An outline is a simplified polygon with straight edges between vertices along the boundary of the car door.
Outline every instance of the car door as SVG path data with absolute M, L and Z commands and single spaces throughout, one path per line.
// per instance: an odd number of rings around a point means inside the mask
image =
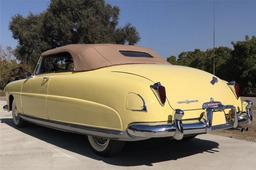
M 44 119 L 48 119 L 46 105 L 46 99 L 48 83 L 48 78 L 45 74 L 35 74 L 28 78 L 24 81 L 22 89 L 21 98 L 23 113 L 24 114 L 34 117 L 42 118 Z M 37 72 L 39 73 L 38 68 L 39 70 L 42 64 L 41 61 L 44 61 L 40 59 L 37 67 L 35 73 Z
M 68 89 L 62 88 L 67 86 L 68 82 L 72 80 L 69 79 L 69 75 L 72 75 L 74 70 L 74 65 L 72 55 L 66 52 L 62 52 L 46 57 L 50 60 L 49 63 L 49 67 L 52 68 L 49 72 L 51 73 L 46 76 L 48 76 L 49 82 L 47 93 L 47 103 L 46 101 L 47 109 L 47 113 L 50 120 L 61 121 L 65 121 L 62 119 L 66 112 L 68 112 L 67 107 L 67 103 L 65 102 L 67 98 L 66 94 Z

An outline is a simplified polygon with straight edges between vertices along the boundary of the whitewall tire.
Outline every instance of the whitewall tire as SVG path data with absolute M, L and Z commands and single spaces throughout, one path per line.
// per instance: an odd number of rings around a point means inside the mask
M 93 136 L 89 135 L 88 137 L 89 143 L 94 152 L 95 152 L 99 155 L 107 157 L 110 156 L 112 156 L 120 152 L 123 148 L 125 143 L 121 141 L 118 141 L 112 140 L 108 138 Z
M 18 111 L 17 112 L 17 107 L 14 100 L 12 102 L 12 117 L 14 125 L 18 127 L 23 127 L 25 125 L 25 121 L 20 117 Z

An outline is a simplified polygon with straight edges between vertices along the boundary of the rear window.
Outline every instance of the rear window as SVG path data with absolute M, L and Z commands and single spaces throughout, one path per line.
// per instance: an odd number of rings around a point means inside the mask
M 134 51 L 119 51 L 120 53 L 126 57 L 130 57 L 141 58 L 153 58 L 153 56 L 149 54 L 144 52 Z

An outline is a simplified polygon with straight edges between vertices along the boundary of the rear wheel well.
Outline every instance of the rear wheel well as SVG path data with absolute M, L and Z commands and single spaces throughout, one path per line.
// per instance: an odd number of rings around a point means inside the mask
M 11 112 L 12 108 L 12 104 L 14 99 L 13 95 L 10 95 L 9 98 L 9 109 Z

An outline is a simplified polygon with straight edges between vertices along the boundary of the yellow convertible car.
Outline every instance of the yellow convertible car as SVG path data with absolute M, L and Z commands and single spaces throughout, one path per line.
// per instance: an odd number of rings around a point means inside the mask
M 69 45 L 46 51 L 41 56 L 33 74 L 25 79 L 12 82 L 7 85 L 5 89 L 7 104 L 4 108 L 8 111 L 12 111 L 13 121 L 16 126 L 21 127 L 27 122 L 32 122 L 44 126 L 66 131 L 88 135 L 89 143 L 96 153 L 107 156 L 114 154 L 121 150 L 124 145 L 124 141 L 134 141 L 155 138 L 169 137 L 178 140 L 192 138 L 197 135 L 220 129 L 241 128 L 246 128 L 253 118 L 251 101 L 241 101 L 238 93 L 239 89 L 235 82 L 227 82 L 209 73 L 197 69 L 169 64 L 153 51 L 149 49 L 135 46 L 105 44 L 81 45 Z

